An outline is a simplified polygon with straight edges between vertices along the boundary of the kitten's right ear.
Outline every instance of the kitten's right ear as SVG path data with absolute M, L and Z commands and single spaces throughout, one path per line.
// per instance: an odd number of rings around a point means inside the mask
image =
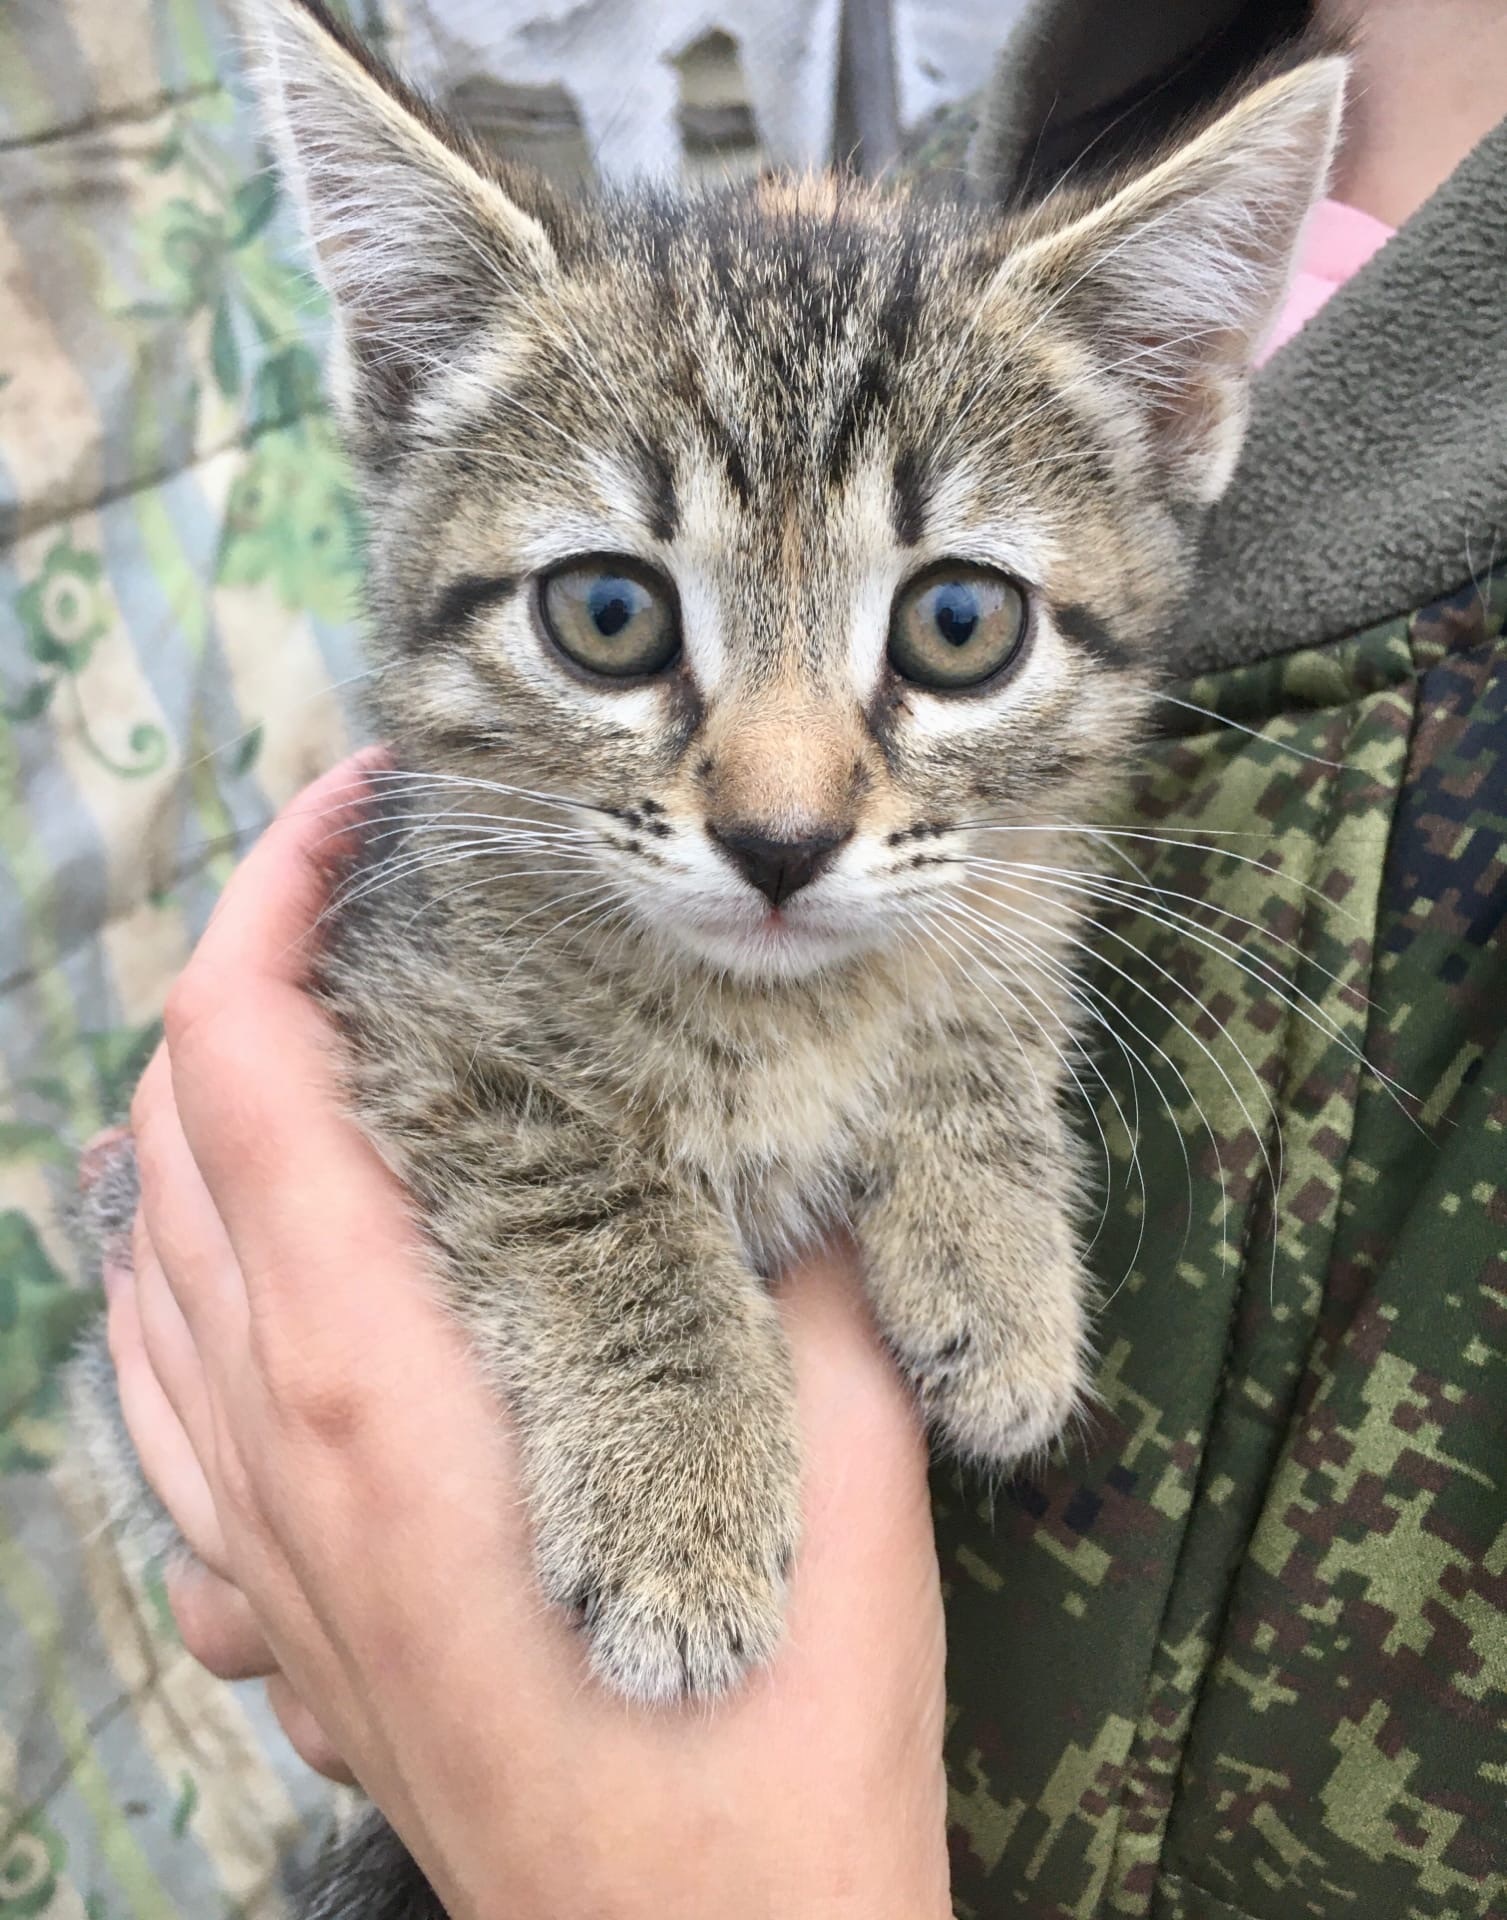
M 241 0 L 255 79 L 285 178 L 296 198 L 336 311 L 341 364 L 336 365 L 337 398 L 356 432 L 392 426 L 430 374 L 450 364 L 499 306 L 526 299 L 558 268 L 553 245 L 539 219 L 509 195 L 474 147 L 365 49 L 317 0 Z

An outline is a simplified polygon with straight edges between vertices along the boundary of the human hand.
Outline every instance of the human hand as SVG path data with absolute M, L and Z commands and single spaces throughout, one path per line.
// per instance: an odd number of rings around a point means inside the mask
M 782 1304 L 795 1357 L 805 1463 L 804 1524 L 784 1648 L 772 1668 L 711 1709 L 633 1710 L 591 1681 L 577 1637 L 537 1594 L 511 1431 L 427 1281 L 430 1259 L 393 1176 L 341 1108 L 332 1033 L 302 985 L 309 938 L 327 893 L 317 852 L 360 779 L 348 764 L 292 804 L 236 874 L 169 1005 L 166 1040 L 143 1080 L 131 1113 L 143 1188 L 131 1273 L 110 1274 L 110 1331 L 127 1421 L 147 1475 L 204 1565 L 174 1575 L 169 1594 L 189 1648 L 223 1678 L 266 1674 L 281 1721 L 304 1756 L 333 1773 L 345 1762 L 415 1855 L 455 1920 L 505 1911 L 518 1920 L 650 1915 L 925 1916 L 948 1914 L 941 1762 L 943 1631 L 921 1435 L 913 1405 L 871 1329 L 849 1256 L 815 1258 L 786 1287 Z

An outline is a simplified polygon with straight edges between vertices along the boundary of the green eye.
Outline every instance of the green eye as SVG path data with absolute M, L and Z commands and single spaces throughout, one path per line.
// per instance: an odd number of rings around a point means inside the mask
M 989 568 L 945 562 L 910 580 L 897 594 L 892 614 L 888 657 L 895 671 L 910 681 L 940 691 L 962 690 L 981 684 L 1002 670 L 1019 653 L 1026 627 L 1026 604 L 1021 590 L 1007 577 Z
M 573 662 L 592 673 L 613 678 L 639 677 L 660 672 L 678 656 L 680 639 L 676 598 L 670 583 L 652 570 L 626 558 L 603 556 L 566 563 L 543 578 L 538 596 L 542 620 L 551 639 Z

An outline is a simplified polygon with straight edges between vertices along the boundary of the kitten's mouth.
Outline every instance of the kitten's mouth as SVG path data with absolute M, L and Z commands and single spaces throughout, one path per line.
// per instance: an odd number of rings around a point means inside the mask
M 848 933 L 847 916 L 801 898 L 791 906 L 782 905 L 761 906 L 753 920 L 753 933 L 760 938 L 792 944 L 821 944 Z M 746 927 L 748 923 L 740 917 L 738 921 L 729 923 L 730 929 Z
M 831 928 L 802 923 L 776 907 L 762 914 L 753 931 L 753 939 L 773 953 L 806 954 L 815 957 L 829 956 L 838 946 L 846 948 L 851 937 L 838 935 Z
M 876 945 L 879 930 L 872 926 L 860 927 L 840 915 L 772 907 L 755 915 L 698 915 L 674 922 L 680 942 L 699 960 L 747 978 L 798 978 L 847 961 Z

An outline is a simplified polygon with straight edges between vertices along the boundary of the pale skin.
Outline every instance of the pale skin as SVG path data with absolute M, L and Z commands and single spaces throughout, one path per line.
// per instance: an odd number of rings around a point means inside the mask
M 1343 142 L 1331 191 L 1336 197 L 1396 228 L 1412 216 L 1507 112 L 1507 7 L 1499 0 L 1319 0 L 1318 18 L 1355 36 L 1355 64 Z
M 634 1711 L 589 1680 L 576 1636 L 537 1597 L 511 1436 L 435 1299 L 399 1186 L 337 1104 L 331 1034 L 300 982 L 326 885 L 315 853 L 360 770 L 347 765 L 294 801 L 235 877 L 169 1006 L 166 1036 L 131 1109 L 143 1186 L 131 1277 L 119 1264 L 107 1276 L 111 1344 L 130 1430 L 146 1472 L 204 1566 L 171 1578 L 171 1603 L 190 1650 L 222 1678 L 262 1676 L 297 1751 L 326 1773 L 360 1780 L 427 1872 L 454 1920 L 784 1915 L 916 1919 L 949 1913 L 941 1752 L 944 1636 L 921 1432 L 912 1403 L 872 1331 L 849 1259 L 824 1255 L 793 1275 L 782 1298 L 796 1363 L 805 1466 L 803 1538 L 784 1648 L 774 1666 L 714 1710 Z
M 431 1295 L 397 1184 L 337 1107 L 329 1033 L 299 984 L 308 934 L 324 897 L 315 851 L 353 777 L 348 766 L 296 802 L 234 879 L 169 1011 L 168 1036 L 132 1107 L 145 1188 L 132 1278 L 117 1268 L 109 1279 L 111 1339 L 129 1425 L 145 1470 L 206 1569 L 175 1576 L 169 1594 L 189 1648 L 222 1678 L 264 1677 L 284 1728 L 306 1761 L 335 1777 L 360 1778 L 459 1920 L 741 1916 L 936 1916 L 950 1912 L 943 1832 L 943 1628 L 919 1423 L 868 1322 L 850 1254 L 822 1255 L 791 1276 L 781 1296 L 798 1369 L 806 1473 L 804 1531 L 785 1648 L 772 1670 L 714 1711 L 644 1714 L 605 1697 L 586 1680 L 575 1639 L 536 1599 L 508 1432 Z M 1507 7 L 1499 0 L 1320 0 L 1320 17 L 1356 29 L 1357 75 L 1333 192 L 1394 227 L 1411 216 L 1500 118 L 1507 98 Z

